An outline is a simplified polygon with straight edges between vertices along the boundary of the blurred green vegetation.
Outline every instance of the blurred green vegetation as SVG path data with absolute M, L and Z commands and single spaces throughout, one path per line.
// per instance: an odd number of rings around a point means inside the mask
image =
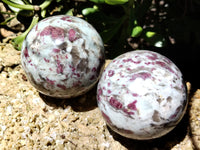
M 13 41 L 16 47 L 20 50 L 20 43 L 24 38 L 26 34 L 31 28 L 36 23 L 43 18 L 54 15 L 63 14 L 78 16 L 86 20 L 94 26 L 100 34 L 105 44 L 108 58 L 113 58 L 124 52 L 136 49 L 159 49 L 177 43 L 187 43 L 191 45 L 200 45 L 200 0 L 176 0 L 178 1 L 170 0 L 31 0 L 2 0 L 2 1 L 12 15 L 5 20 L 1 20 L 0 26 L 6 26 L 9 21 L 16 17 L 21 23 L 25 25 L 26 29 L 25 33 L 22 38 Z M 1 12 L 2 14 L 7 12 Z

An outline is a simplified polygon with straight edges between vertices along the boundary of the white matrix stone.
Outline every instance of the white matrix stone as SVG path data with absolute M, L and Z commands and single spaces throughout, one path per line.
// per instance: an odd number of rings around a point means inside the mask
M 174 63 L 164 56 L 154 52 L 145 50 L 139 50 L 126 53 L 113 60 L 104 71 L 98 85 L 97 93 L 98 105 L 106 122 L 113 130 L 122 135 L 129 138 L 142 140 L 156 138 L 164 135 L 170 131 L 176 126 L 183 116 L 186 110 L 187 102 L 186 86 L 183 80 L 181 72 Z
M 42 93 L 49 96 L 61 98 L 68 98 L 78 96 L 86 92 L 93 87 L 98 80 L 103 69 L 105 59 L 104 56 L 104 48 L 103 43 L 101 38 L 95 29 L 88 23 L 82 19 L 76 17 L 64 15 L 55 16 L 49 17 L 41 21 L 36 25 L 32 29 L 28 34 L 26 38 L 23 43 L 21 54 L 22 65 L 27 75 L 28 79 L 36 89 L 37 89 Z

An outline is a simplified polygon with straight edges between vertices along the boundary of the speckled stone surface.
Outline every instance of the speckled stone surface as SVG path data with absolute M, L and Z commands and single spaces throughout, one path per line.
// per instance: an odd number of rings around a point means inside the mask
M 161 137 L 173 129 L 179 122 L 182 118 L 185 112 L 187 104 L 187 95 L 185 83 L 183 80 L 181 72 L 174 63 L 164 56 L 152 51 L 140 50 L 126 53 L 113 60 L 104 71 L 98 85 L 97 93 L 98 105 L 106 122 L 113 130 L 122 135 L 129 138 L 143 140 Z
M 105 60 L 104 59 L 104 48 L 103 43 L 101 38 L 97 32 L 90 24 L 83 20 L 79 18 L 70 16 L 62 15 L 47 18 L 41 21 L 35 26 L 31 30 L 24 41 L 22 49 L 21 57 L 22 65 L 26 73 L 28 78 L 32 85 L 42 93 L 46 95 L 54 97 L 65 98 L 74 97 L 82 94 L 86 92 L 93 87 L 98 80 L 103 68 Z

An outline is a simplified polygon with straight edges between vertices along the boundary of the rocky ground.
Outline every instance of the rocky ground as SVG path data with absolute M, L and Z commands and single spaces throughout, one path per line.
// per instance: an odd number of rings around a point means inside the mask
M 175 129 L 165 136 L 154 140 L 142 141 L 133 140 L 125 138 L 113 132 L 105 123 L 97 106 L 96 99 L 96 88 L 93 89 L 85 95 L 73 99 L 61 100 L 48 97 L 41 94 L 33 87 L 29 83 L 24 72 L 21 67 L 20 60 L 20 51 L 15 50 L 11 44 L 4 43 L 0 43 L 0 149 L 4 150 L 9 149 L 49 149 L 86 150 L 128 150 L 165 150 L 169 149 L 176 150 L 184 149 L 191 150 L 196 148 L 200 148 L 200 90 L 198 90 L 194 93 L 190 93 L 188 110 L 183 119 Z M 188 88 L 189 90 L 191 85 L 187 83 Z
M 84 95 L 76 98 L 63 100 L 48 97 L 41 94 L 28 82 L 25 74 L 21 67 L 20 56 L 20 51 L 15 50 L 11 44 L 9 44 L 10 38 L 13 38 L 16 34 L 4 28 L 0 28 L 0 38 L 2 38 L 0 44 L 0 150 L 19 150 L 37 150 L 43 149 L 54 150 L 126 150 L 186 150 L 200 149 L 200 89 L 193 89 L 192 93 L 189 88 L 194 87 L 188 81 L 187 85 L 189 93 L 189 104 L 187 112 L 182 120 L 175 129 L 168 134 L 160 138 L 154 140 L 142 141 L 133 140 L 125 138 L 113 132 L 105 123 L 97 106 L 96 99 L 96 87 Z M 8 26 L 15 31 L 24 31 L 24 26 L 14 19 Z M 1 2 L 0 7 L 1 11 L 6 11 Z

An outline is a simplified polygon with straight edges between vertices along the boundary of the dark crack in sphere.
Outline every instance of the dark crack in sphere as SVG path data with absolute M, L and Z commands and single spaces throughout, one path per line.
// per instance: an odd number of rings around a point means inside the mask
M 187 95 L 185 82 L 183 81 L 182 74 L 175 64 L 163 55 L 151 51 L 141 50 L 134 51 L 123 54 L 112 61 L 104 71 L 98 84 L 97 95 L 98 105 L 102 113 L 103 117 L 111 128 L 112 129 L 123 136 L 134 139 L 143 140 L 151 139 L 160 137 L 171 131 L 180 121 L 184 115 L 187 105 Z
M 31 84 L 39 91 L 44 94 L 52 97 L 65 98 L 75 97 L 80 95 L 86 92 L 94 86 L 97 82 L 103 69 L 104 64 L 105 60 L 104 55 L 104 48 L 103 43 L 101 38 L 97 32 L 90 24 L 83 20 L 77 17 L 62 15 L 58 15 L 41 20 L 38 24 L 34 26 L 27 36 L 23 43 L 21 54 L 22 65 Z

